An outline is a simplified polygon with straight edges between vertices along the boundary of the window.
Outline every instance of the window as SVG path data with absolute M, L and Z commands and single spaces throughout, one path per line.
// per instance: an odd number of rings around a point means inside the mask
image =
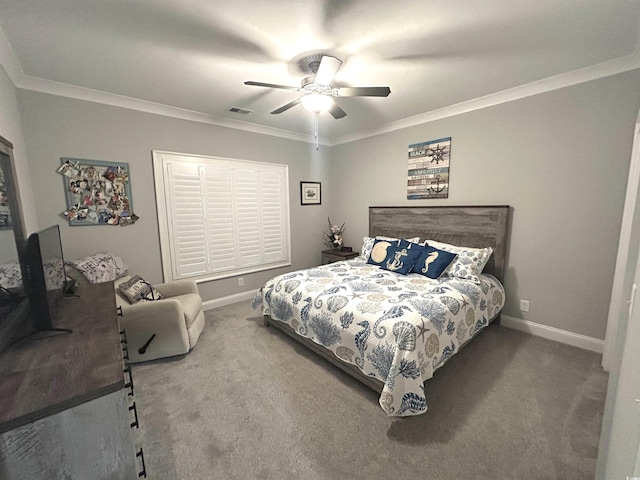
M 290 265 L 290 249 L 288 167 L 285 165 L 153 151 L 154 169 L 163 269 L 165 281 L 187 278 L 206 280 L 222 278 Z

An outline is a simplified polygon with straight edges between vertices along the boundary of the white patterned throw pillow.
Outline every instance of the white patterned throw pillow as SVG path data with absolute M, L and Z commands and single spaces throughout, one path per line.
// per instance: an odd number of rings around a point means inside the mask
M 470 280 L 480 285 L 479 276 L 488 262 L 493 250 L 491 247 L 481 248 L 462 247 L 427 239 L 426 244 L 444 251 L 457 254 L 457 258 L 444 270 L 443 275 L 453 276 L 464 279 Z
M 363 245 L 361 249 L 361 253 L 360 256 L 361 256 L 363 260 L 368 261 L 369 258 L 372 250 L 375 239 L 372 237 L 364 236 L 363 239 Z
M 90 283 L 100 283 L 115 280 L 127 274 L 128 269 L 123 259 L 113 253 L 101 252 L 78 260 L 67 262 L 81 272 Z

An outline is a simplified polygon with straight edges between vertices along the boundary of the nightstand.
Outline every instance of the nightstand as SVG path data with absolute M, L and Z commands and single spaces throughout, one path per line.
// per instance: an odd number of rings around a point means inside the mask
M 322 265 L 333 263 L 339 261 L 347 260 L 355 258 L 359 256 L 359 252 L 352 251 L 350 252 L 344 252 L 337 249 L 331 249 L 322 251 Z

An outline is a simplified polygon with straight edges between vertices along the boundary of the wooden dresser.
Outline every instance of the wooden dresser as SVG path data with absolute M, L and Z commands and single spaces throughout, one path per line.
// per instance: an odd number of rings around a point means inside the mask
M 55 326 L 72 329 L 73 333 L 46 334 L 15 344 L 0 356 L 0 476 L 3 480 L 26 479 L 133 479 L 138 477 L 136 456 L 131 428 L 137 421 L 135 406 L 131 407 L 132 384 L 125 384 L 122 337 L 119 330 L 113 284 L 109 283 L 79 286 L 76 297 L 62 298 Z M 135 414 L 135 422 L 131 423 L 132 409 Z

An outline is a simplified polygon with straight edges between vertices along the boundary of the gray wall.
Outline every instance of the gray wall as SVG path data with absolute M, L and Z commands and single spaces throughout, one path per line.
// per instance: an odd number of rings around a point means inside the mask
M 152 282 L 162 281 L 162 274 L 152 164 L 152 149 L 289 164 L 292 246 L 292 269 L 306 268 L 319 263 L 323 246 L 321 232 L 329 209 L 324 205 L 300 206 L 299 181 L 306 180 L 326 182 L 326 149 L 316 150 L 306 143 L 166 117 L 39 93 L 19 90 L 18 101 L 23 123 L 33 186 L 37 203 L 37 224 L 42 228 L 56 223 L 60 225 L 66 259 L 78 258 L 99 251 L 111 251 L 123 257 L 129 266 L 130 272 L 140 275 Z M 140 218 L 135 224 L 127 227 L 111 226 L 70 226 L 60 214 L 67 208 L 62 178 L 56 171 L 61 157 L 129 162 L 134 210 Z M 203 299 L 208 300 L 258 288 L 272 276 L 286 270 L 280 269 L 245 275 L 245 286 L 239 287 L 236 278 L 204 283 L 199 286 Z
M 453 205 L 508 204 L 514 208 L 506 285 L 508 299 L 504 314 L 600 339 L 604 338 L 632 145 L 634 122 L 640 108 L 640 70 L 623 74 L 334 147 L 331 152 L 330 192 L 339 208 L 331 210 L 337 221 L 347 221 L 346 241 L 354 246 L 361 245 L 361 237 L 367 233 L 368 205 Z M 448 136 L 452 137 L 450 196 L 447 200 L 407 201 L 406 195 L 407 145 Z M 530 300 L 530 313 L 519 312 L 519 299 Z

